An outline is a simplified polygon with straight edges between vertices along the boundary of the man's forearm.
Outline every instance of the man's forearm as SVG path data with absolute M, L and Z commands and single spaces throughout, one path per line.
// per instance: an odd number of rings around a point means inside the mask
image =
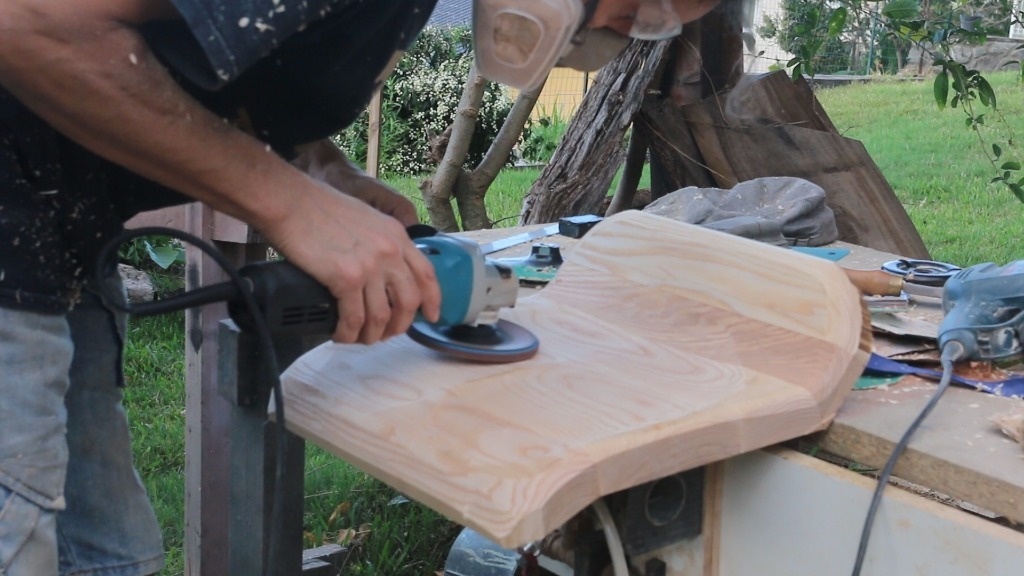
M 190 98 L 171 78 L 136 31 L 131 20 L 163 16 L 166 3 L 149 3 L 150 12 L 136 8 L 144 3 L 121 1 L 71 1 L 40 3 L 33 0 L 5 0 L 0 7 L 0 83 L 59 131 L 100 155 L 131 170 L 259 226 L 261 222 L 272 222 L 289 201 L 279 196 L 272 198 L 260 190 L 287 190 L 301 174 L 276 157 L 264 145 L 216 117 Z

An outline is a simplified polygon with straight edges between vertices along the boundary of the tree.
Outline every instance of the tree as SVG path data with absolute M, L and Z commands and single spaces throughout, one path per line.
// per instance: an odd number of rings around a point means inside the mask
M 816 72 L 831 73 L 849 69 L 852 58 L 844 58 L 845 62 L 839 63 L 831 61 L 833 55 L 846 53 L 855 48 L 846 44 L 838 33 L 845 27 L 849 12 L 845 6 L 834 6 L 826 0 L 783 0 L 780 17 L 766 17 L 759 31 L 763 37 L 776 40 L 781 48 L 799 58 L 802 71 L 812 75 Z
M 428 150 L 429 142 L 439 139 L 455 120 L 460 95 L 468 76 L 473 57 L 471 35 L 466 27 L 449 28 L 427 28 L 418 37 L 382 87 L 380 132 L 381 150 L 379 170 L 382 175 L 419 175 L 433 172 L 444 151 L 433 153 Z M 471 164 L 481 161 L 514 104 L 499 85 L 489 84 L 484 87 L 482 99 L 477 107 L 477 120 L 465 161 Z M 367 155 L 368 113 L 364 114 L 336 138 L 340 146 L 357 162 L 365 162 Z
M 484 201 L 487 189 L 494 180 L 520 137 L 542 87 L 520 93 L 497 135 L 478 166 L 472 172 L 464 168 L 465 159 L 472 139 L 484 90 L 489 81 L 478 73 L 474 64 L 470 69 L 452 126 L 447 131 L 447 142 L 442 142 L 439 147 L 443 149 L 438 167 L 432 178 L 423 181 L 420 186 L 433 226 L 442 231 L 451 232 L 460 229 L 450 201 L 454 198 L 465 230 L 490 228 L 492 224 L 488 216 Z
M 524 201 L 521 223 L 526 224 L 556 221 L 561 216 L 599 212 L 611 182 L 625 155 L 623 143 L 626 132 L 642 102 L 644 92 L 653 79 L 668 42 L 634 42 L 616 59 L 602 69 L 584 98 L 553 157 L 531 189 Z

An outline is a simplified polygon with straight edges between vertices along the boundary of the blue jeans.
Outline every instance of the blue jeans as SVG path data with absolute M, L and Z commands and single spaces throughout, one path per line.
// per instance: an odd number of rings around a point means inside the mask
M 107 309 L 96 294 L 85 290 L 81 302 L 66 317 L 0 308 L 0 576 L 100 575 L 107 576 L 133 576 L 157 573 L 164 565 L 160 527 L 133 464 L 128 425 L 122 405 L 121 355 L 125 323 L 124 315 Z

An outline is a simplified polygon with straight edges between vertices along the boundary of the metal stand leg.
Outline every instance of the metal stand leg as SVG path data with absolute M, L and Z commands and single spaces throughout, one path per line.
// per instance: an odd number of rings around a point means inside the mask
M 229 574 L 266 575 L 268 565 L 275 576 L 298 575 L 302 570 L 302 535 L 304 455 L 305 440 L 287 432 L 284 473 L 279 494 L 282 499 L 279 518 L 272 518 L 276 483 L 276 459 L 278 455 L 277 424 L 267 421 L 267 407 L 271 389 L 270 379 L 263 369 L 254 337 L 241 332 L 231 321 L 222 321 L 219 332 L 219 393 L 232 403 L 230 418 L 230 463 Z M 285 354 L 280 354 L 282 361 L 292 359 Z

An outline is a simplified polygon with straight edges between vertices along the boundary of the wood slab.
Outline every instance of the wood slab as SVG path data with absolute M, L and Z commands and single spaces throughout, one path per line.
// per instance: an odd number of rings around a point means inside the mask
M 1020 400 L 986 394 L 970 389 L 954 386 L 949 389 L 915 435 L 893 470 L 894 475 L 983 508 L 1018 523 L 1024 523 L 1024 453 L 1019 444 L 1004 436 L 992 421 L 994 415 L 1024 412 L 1024 406 Z M 822 449 L 859 463 L 882 468 L 896 444 L 936 390 L 936 383 L 908 376 L 897 384 L 882 388 L 854 391 L 845 401 L 832 425 L 814 440 Z
M 836 135 L 794 126 L 781 125 L 755 128 L 734 128 L 715 126 L 718 142 L 734 170 L 738 182 L 765 176 L 789 176 L 803 178 L 821 186 L 826 192 L 828 206 L 834 211 L 841 240 L 914 258 L 929 259 L 928 251 L 909 216 L 861 142 Z M 762 150 L 771 150 L 775 153 L 768 157 L 763 155 Z
M 786 176 L 803 178 L 821 186 L 827 194 L 827 204 L 834 211 L 841 240 L 914 258 L 929 259 L 927 249 L 901 203 L 861 143 L 844 137 L 838 133 L 806 82 L 792 82 L 783 71 L 756 77 L 748 77 L 729 90 L 679 108 L 665 104 L 659 106 L 654 99 L 645 99 L 635 126 L 651 141 L 651 155 L 663 169 L 658 172 L 664 182 L 656 182 L 655 196 L 691 185 L 706 187 L 709 179 L 718 187 L 728 189 L 741 182 L 761 177 Z
M 436 510 L 508 547 L 542 538 L 603 495 L 819 430 L 829 423 L 866 362 L 870 335 L 858 293 L 832 262 L 648 214 L 629 210 L 606 220 L 577 244 L 553 283 L 502 315 L 534 332 L 542 342 L 537 358 L 515 364 L 485 365 L 449 359 L 402 336 L 374 346 L 322 345 L 301 358 L 283 374 L 288 428 Z

